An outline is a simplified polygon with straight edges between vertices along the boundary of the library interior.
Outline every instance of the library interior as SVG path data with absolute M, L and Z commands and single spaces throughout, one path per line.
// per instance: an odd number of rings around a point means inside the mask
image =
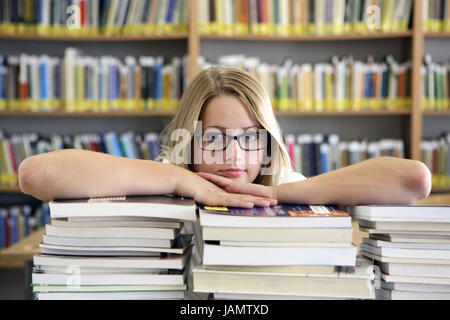
M 0 300 L 119 299 L 393 299 L 450 299 L 450 0 L 0 0 Z M 293 171 L 306 181 L 375 159 L 398 158 L 421 162 L 430 172 L 431 188 L 426 197 L 414 203 L 365 203 L 344 207 L 329 203 L 280 203 L 265 210 L 221 207 L 179 195 L 105 194 L 99 199 L 41 199 L 21 185 L 21 165 L 25 159 L 68 149 L 83 150 L 122 158 L 161 162 L 165 129 L 177 113 L 184 94 L 197 76 L 214 67 L 243 70 L 264 89 L 280 131 L 279 141 Z M 257 134 L 230 137 L 216 132 L 211 138 L 223 137 L 223 142 L 241 146 Z M 202 178 L 226 191 L 230 179 Z M 66 171 L 67 178 L 76 177 L 73 172 Z M 182 118 L 191 111 L 181 110 Z M 42 181 L 42 189 L 51 188 Z

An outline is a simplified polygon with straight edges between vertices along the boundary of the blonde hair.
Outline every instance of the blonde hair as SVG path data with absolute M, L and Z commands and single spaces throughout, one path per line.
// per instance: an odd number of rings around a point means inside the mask
M 276 185 L 281 177 L 292 171 L 291 164 L 287 151 L 284 145 L 280 128 L 274 114 L 269 96 L 259 81 L 249 73 L 243 70 L 232 67 L 222 67 L 214 66 L 200 72 L 188 87 L 184 93 L 177 112 L 170 122 L 165 128 L 162 135 L 167 141 L 163 142 L 161 156 L 158 158 L 171 162 L 171 154 L 178 141 L 171 141 L 170 137 L 175 129 L 185 129 L 190 133 L 190 137 L 194 135 L 196 120 L 197 122 L 203 107 L 212 99 L 221 96 L 230 96 L 237 97 L 247 109 L 250 114 L 263 129 L 267 130 L 270 134 L 276 147 L 271 149 L 271 159 L 272 165 L 278 165 L 278 170 L 270 175 L 263 175 L 259 174 L 253 182 L 268 186 Z M 182 163 L 181 166 L 192 171 L 190 164 Z

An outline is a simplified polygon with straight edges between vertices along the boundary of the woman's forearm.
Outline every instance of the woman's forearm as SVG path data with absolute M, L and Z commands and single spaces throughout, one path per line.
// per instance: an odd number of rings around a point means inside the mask
M 44 201 L 60 198 L 77 198 L 120 195 L 168 194 L 175 190 L 176 184 L 177 171 L 184 170 L 171 165 L 145 160 L 129 159 L 91 151 L 70 149 L 36 155 L 25 159 L 19 167 L 19 183 L 22 191 Z
M 382 157 L 364 161 L 360 163 L 346 167 L 298 182 L 286 184 L 275 187 L 276 197 L 280 203 L 335 204 L 346 206 L 369 204 L 397 204 L 410 205 L 428 196 L 431 190 L 431 174 L 427 167 L 422 163 L 418 161 L 386 157 Z

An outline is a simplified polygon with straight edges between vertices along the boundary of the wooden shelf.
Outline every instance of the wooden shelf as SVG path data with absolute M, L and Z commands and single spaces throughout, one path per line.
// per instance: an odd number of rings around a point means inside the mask
M 18 186 L 0 186 L 0 193 L 22 193 L 22 192 Z
M 142 41 L 165 40 L 187 40 L 188 38 L 187 33 L 182 33 L 180 34 L 172 34 L 150 35 L 132 35 L 128 36 L 124 35 L 118 36 L 106 36 L 102 35 L 96 36 L 54 36 L 32 35 L 18 35 L 0 34 L 0 39 L 15 40 L 21 40 L 44 41 L 58 41 L 89 42 L 97 42 L 130 41 Z
M 5 263 L 7 267 L 7 263 L 22 264 L 28 261 L 32 261 L 35 254 L 39 254 L 41 251 L 39 245 L 45 232 L 45 228 L 41 228 L 20 241 L 5 249 L 0 252 L 0 265 Z
M 278 116 L 381 116 L 404 115 L 410 115 L 411 112 L 408 108 L 407 110 L 391 111 L 378 110 L 370 111 L 325 111 L 321 112 L 313 111 L 309 112 L 305 111 L 277 111 L 274 113 Z
M 5 112 L 0 112 L 0 116 L 16 116 L 31 117 L 35 116 L 42 117 L 167 117 L 175 115 L 175 111 L 137 111 L 103 112 L 67 112 L 63 111 L 45 112 L 31 112 L 9 111 L 3 111 Z
M 443 187 L 433 186 L 432 189 L 432 193 L 450 193 L 450 187 Z
M 423 115 L 431 116 L 446 115 L 450 115 L 450 110 L 444 111 L 433 111 L 425 110 L 421 113 L 423 113 Z
M 290 36 L 278 36 L 256 35 L 199 35 L 200 39 L 211 40 L 227 40 L 258 41 L 334 41 L 357 40 L 385 39 L 394 38 L 407 38 L 412 37 L 413 34 L 412 31 L 405 31 L 407 32 L 387 33 L 376 33 L 360 34 L 326 35 L 312 35 Z
M 427 32 L 425 33 L 424 34 L 425 38 L 450 38 L 450 32 Z

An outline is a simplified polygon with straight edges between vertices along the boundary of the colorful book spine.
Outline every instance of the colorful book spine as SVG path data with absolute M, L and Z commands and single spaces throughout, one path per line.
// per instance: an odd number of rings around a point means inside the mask
M 274 110 L 281 111 L 314 111 L 318 112 L 335 111 L 360 111 L 379 110 L 392 111 L 409 109 L 411 105 L 411 89 L 409 84 L 411 77 L 411 65 L 409 61 L 398 63 L 392 56 L 388 56 L 382 62 L 376 62 L 369 56 L 366 61 L 355 60 L 351 57 L 332 57 L 330 62 L 311 64 L 299 64 L 288 59 L 281 65 L 262 63 L 258 57 L 247 57 L 243 55 L 229 55 L 218 57 L 217 64 L 221 65 L 239 67 L 254 75 L 262 83 L 271 99 Z M 202 58 L 199 63 L 200 71 L 213 64 Z M 448 92 L 448 79 L 446 81 L 442 92 Z
M 186 86 L 186 65 L 187 57 L 181 58 L 174 57 L 171 61 L 165 61 L 163 57 L 142 57 L 136 58 L 128 56 L 123 60 L 109 56 L 94 57 L 81 55 L 81 52 L 73 48 L 67 48 L 63 59 L 46 55 L 38 56 L 25 54 L 6 56 L 0 56 L 0 111 L 44 112 L 57 111 L 77 112 L 140 111 L 158 109 L 169 110 L 175 110 Z
M 450 133 L 444 133 L 439 137 L 430 139 L 426 139 L 422 140 L 421 147 L 421 159 L 424 164 L 428 167 L 432 174 L 432 183 L 433 187 L 442 188 L 450 188 Z
M 161 153 L 159 137 L 157 132 L 143 133 L 127 132 L 121 133 L 111 131 L 103 134 L 95 133 L 88 133 L 72 135 L 63 135 L 53 134 L 47 137 L 40 136 L 35 133 L 26 133 L 7 135 L 0 131 L 0 186 L 18 186 L 18 169 L 22 161 L 26 158 L 36 154 L 65 149 L 74 148 L 106 153 L 118 156 L 137 159 L 155 160 Z M 26 219 L 23 226 L 26 230 L 26 223 Z
M 108 36 L 126 35 L 131 36 L 137 35 L 168 34 L 187 32 L 187 0 L 107 0 L 29 0 L 15 1 L 5 0 L 0 2 L 0 33 L 13 34 L 25 34 L 30 35 L 39 34 L 45 36 L 82 36 L 86 37 L 103 35 Z
M 295 36 L 309 34 L 321 35 L 332 34 L 363 34 L 375 32 L 383 33 L 398 32 L 408 30 L 412 14 L 413 0 L 387 0 L 383 1 L 373 0 L 257 0 L 243 1 L 239 0 L 197 0 L 199 31 L 203 34 L 236 35 L 248 33 L 255 35 L 278 36 Z M 214 10 L 214 18 L 210 15 L 212 6 Z M 236 7 L 241 9 L 236 11 Z M 246 2 L 245 6 L 242 2 Z
M 394 139 L 383 139 L 378 141 L 365 139 L 360 140 L 340 141 L 338 134 L 327 135 L 317 134 L 313 135 L 309 134 L 304 134 L 296 135 L 290 134 L 285 137 L 286 144 L 291 161 L 295 170 L 307 177 L 311 177 L 338 169 L 346 166 L 355 164 L 365 160 L 382 156 L 389 156 L 393 157 L 404 158 L 404 144 L 402 140 Z
M 422 102 L 423 110 L 432 111 L 446 111 L 450 110 L 450 63 L 435 63 L 430 55 L 425 55 L 424 64 L 421 69 L 422 93 Z

